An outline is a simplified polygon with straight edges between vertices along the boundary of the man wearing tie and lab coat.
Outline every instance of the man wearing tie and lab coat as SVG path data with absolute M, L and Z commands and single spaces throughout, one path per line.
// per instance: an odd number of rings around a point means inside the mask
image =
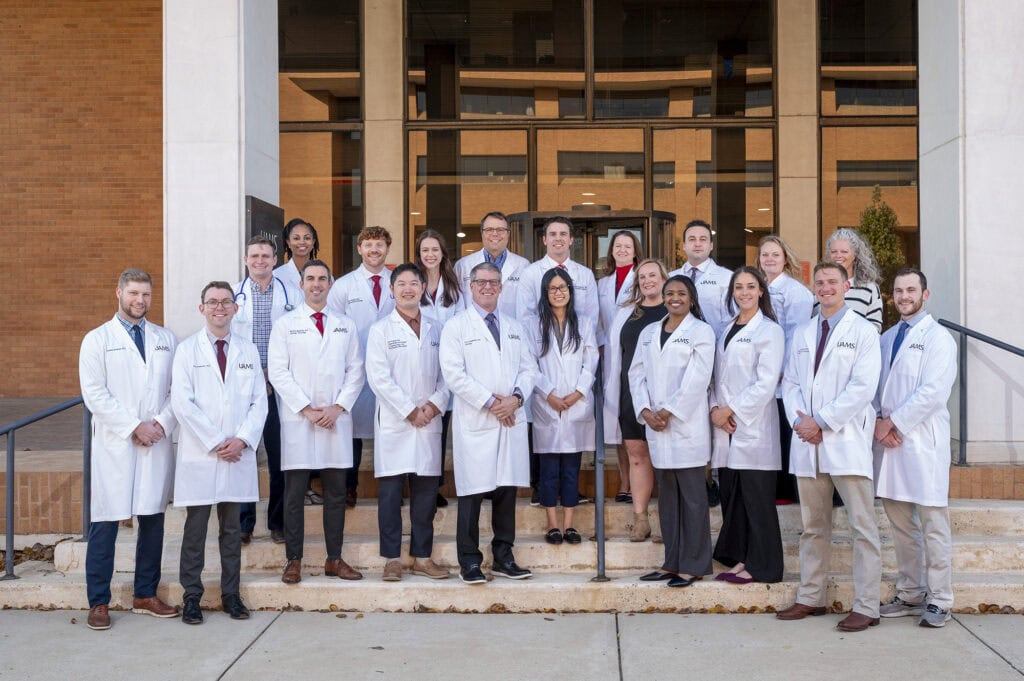
M 155 596 L 161 570 L 165 509 L 170 497 L 174 473 L 174 457 L 169 436 L 176 426 L 170 399 L 171 369 L 176 340 L 169 331 L 145 319 L 152 301 L 152 278 L 140 269 L 126 269 L 120 276 L 116 290 L 118 310 L 114 318 L 86 335 L 81 346 L 79 371 L 83 401 L 92 414 L 91 515 L 86 562 L 87 593 L 90 610 L 86 624 L 93 630 L 109 629 L 110 582 L 114 571 L 114 552 L 119 522 L 136 516 L 138 521 L 133 612 L 174 618 L 178 611 Z
M 273 325 L 268 351 L 268 374 L 278 399 L 282 429 L 282 468 L 285 477 L 284 526 L 287 563 L 282 578 L 283 583 L 294 584 L 300 582 L 304 537 L 304 501 L 310 470 L 320 470 L 324 493 L 323 520 L 326 551 L 325 576 L 351 580 L 361 579 L 362 575 L 340 558 L 344 529 L 346 469 L 352 467 L 352 409 L 364 384 L 363 362 L 359 347 L 356 327 L 352 320 L 326 307 L 332 279 L 328 266 L 320 260 L 309 260 L 303 267 L 301 279 L 305 302 Z
M 233 619 L 249 619 L 249 612 L 240 598 L 241 541 L 240 512 L 242 503 L 256 501 L 259 495 L 256 452 L 267 416 L 267 393 L 258 350 L 251 341 L 230 331 L 237 307 L 229 283 L 215 280 L 203 288 L 199 310 L 206 320 L 204 328 L 181 343 L 175 354 L 172 387 L 172 406 L 181 426 L 178 448 L 174 493 L 174 506 L 187 508 L 180 558 L 180 581 L 184 590 L 182 619 L 185 624 L 200 624 L 203 620 L 200 603 L 204 591 L 202 580 L 208 523 L 212 505 L 217 507 L 221 564 L 221 600 L 225 612 Z
M 820 313 L 795 331 L 783 379 L 783 396 L 787 418 L 793 426 L 794 437 L 791 446 L 790 471 L 797 476 L 803 526 L 800 542 L 800 583 L 795 604 L 777 613 L 777 619 L 792 620 L 824 614 L 827 594 L 826 576 L 831 548 L 833 488 L 837 489 L 846 507 L 853 538 L 854 600 L 851 613 L 837 625 L 841 631 L 860 632 L 878 624 L 881 571 L 880 543 L 874 512 L 873 466 L 871 445 L 875 416 L 872 404 L 880 372 L 878 334 L 870 323 L 846 308 L 844 295 L 849 286 L 845 269 L 833 262 L 821 262 L 814 268 L 813 286 Z
M 507 216 L 500 212 L 494 211 L 486 214 L 481 221 L 480 229 L 483 248 L 459 259 L 454 266 L 462 291 L 461 301 L 464 307 L 470 308 L 472 301 L 470 278 L 471 269 L 482 262 L 488 262 L 496 265 L 502 273 L 502 291 L 499 298 L 498 309 L 501 315 L 516 317 L 517 290 L 520 273 L 530 264 L 527 259 L 509 250 L 508 245 L 510 233 Z
M 370 327 L 378 321 L 387 317 L 395 307 L 395 300 L 387 284 L 389 274 L 386 270 L 385 263 L 392 238 L 387 230 L 377 225 L 362 228 L 357 237 L 357 251 L 362 260 L 360 267 L 337 280 L 331 289 L 327 303 L 331 310 L 350 319 L 356 325 L 361 356 L 365 355 L 366 342 Z M 362 440 L 373 438 L 373 419 L 375 411 L 375 397 L 369 386 L 365 384 L 351 413 L 352 431 L 352 467 L 348 470 L 346 501 L 346 506 L 355 507 L 357 500 L 358 473 L 362 457 Z
M 950 429 L 947 402 L 957 375 L 957 346 L 950 333 L 941 327 L 923 308 L 930 295 L 924 273 L 910 267 L 895 274 L 892 298 L 901 316 L 901 323 L 889 329 L 881 338 L 882 373 L 875 402 L 876 411 L 875 438 L 882 448 L 877 475 L 877 490 L 891 523 L 898 568 L 895 600 L 879 609 L 882 617 L 916 616 L 921 627 L 944 627 L 953 605 L 951 533 L 948 508 L 950 453 Z
M 487 580 L 480 568 L 483 556 L 479 548 L 479 513 L 484 494 L 492 491 L 493 561 L 492 574 L 513 579 L 529 578 L 533 573 L 516 565 L 512 550 L 515 538 L 516 488 L 529 485 L 529 455 L 524 398 L 532 390 L 536 372 L 536 365 L 523 328 L 516 320 L 498 312 L 498 302 L 502 287 L 500 270 L 495 264 L 485 262 L 473 267 L 470 278 L 471 302 L 469 308 L 455 316 L 445 326 L 441 337 L 440 362 L 445 381 L 454 395 L 453 420 L 453 448 L 455 481 L 458 496 L 457 545 L 461 580 L 470 584 L 483 584 Z
M 707 322 L 719 337 L 733 318 L 727 311 L 728 285 L 733 271 L 719 265 L 710 257 L 714 248 L 714 237 L 710 226 L 707 222 L 697 219 L 690 222 L 685 226 L 683 234 L 683 246 L 687 259 L 682 267 L 670 273 L 670 277 L 679 274 L 687 276 L 693 281 L 697 289 L 700 306 Z
M 375 472 L 379 482 L 378 513 L 381 555 L 386 559 L 383 581 L 400 581 L 402 573 L 401 552 L 402 530 L 401 508 L 403 483 L 408 480 L 410 495 L 410 554 L 414 559 L 413 574 L 439 579 L 449 577 L 448 570 L 439 567 L 431 560 L 438 483 L 442 464 L 442 415 L 448 405 L 450 393 L 445 386 L 438 360 L 441 324 L 421 313 L 420 305 L 426 285 L 425 275 L 415 264 L 405 262 L 392 272 L 390 286 L 396 300 L 396 309 L 385 319 L 372 326 L 367 340 L 366 367 L 367 381 L 377 398 L 377 412 L 374 420 Z

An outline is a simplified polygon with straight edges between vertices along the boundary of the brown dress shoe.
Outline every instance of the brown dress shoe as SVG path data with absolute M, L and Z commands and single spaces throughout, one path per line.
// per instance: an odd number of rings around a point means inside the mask
M 826 614 L 826 608 L 822 606 L 817 607 L 804 605 L 805 604 L 795 603 L 789 607 L 776 613 L 776 618 L 782 620 L 799 620 L 809 616 L 820 616 Z
M 87 625 L 90 629 L 97 630 L 108 630 L 111 626 L 111 621 L 109 615 L 107 604 L 93 606 L 90 610 L 87 621 Z
M 351 567 L 344 560 L 340 559 L 332 560 L 329 559 L 325 561 L 324 572 L 325 576 L 333 577 L 337 577 L 344 580 L 358 580 L 362 579 L 362 574 Z
M 424 559 L 416 559 L 412 569 L 413 574 L 427 577 L 433 579 L 447 579 L 450 575 L 448 570 L 439 566 L 430 558 Z
M 857 612 L 851 612 L 849 615 L 838 623 L 837 628 L 842 631 L 847 632 L 858 632 L 863 631 L 870 627 L 879 625 L 879 618 L 873 618 Z
M 142 599 L 138 598 L 134 598 L 132 612 L 138 614 L 145 614 L 161 618 L 168 618 L 177 617 L 179 613 L 176 607 L 170 606 L 154 596 L 149 598 Z
M 392 559 L 387 561 L 383 571 L 383 581 L 388 582 L 396 582 L 401 580 L 402 572 L 402 565 L 400 560 L 396 559 Z
M 288 584 L 295 584 L 301 582 L 301 560 L 296 559 L 287 561 L 282 577 L 282 582 Z

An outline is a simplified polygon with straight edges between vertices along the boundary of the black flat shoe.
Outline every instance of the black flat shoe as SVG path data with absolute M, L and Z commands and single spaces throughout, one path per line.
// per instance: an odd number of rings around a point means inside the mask
M 558 528 L 551 528 L 546 532 L 545 537 L 546 542 L 553 545 L 559 545 L 563 543 L 563 536 L 561 532 Z
M 615 496 L 614 500 L 618 503 L 632 503 L 632 496 L 630 492 L 618 492 Z
M 668 580 L 678 577 L 672 573 L 658 571 L 654 571 L 640 576 L 640 581 L 659 581 Z
M 566 529 L 563 536 L 565 541 L 570 544 L 580 544 L 582 540 L 580 533 L 574 528 L 570 528 L 572 527 Z
M 675 588 L 687 587 L 698 581 L 704 579 L 700 576 L 686 578 L 676 575 L 675 575 L 667 582 L 667 586 Z

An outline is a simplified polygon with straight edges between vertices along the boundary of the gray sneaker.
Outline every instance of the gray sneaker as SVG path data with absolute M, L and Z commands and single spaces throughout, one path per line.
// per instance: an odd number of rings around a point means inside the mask
M 891 603 L 880 606 L 879 613 L 881 617 L 890 618 L 909 616 L 921 616 L 924 611 L 923 603 L 910 603 L 903 601 L 898 595 Z
M 928 604 L 920 618 L 918 624 L 923 627 L 942 628 L 951 617 L 950 611 L 940 608 L 936 605 L 932 604 Z

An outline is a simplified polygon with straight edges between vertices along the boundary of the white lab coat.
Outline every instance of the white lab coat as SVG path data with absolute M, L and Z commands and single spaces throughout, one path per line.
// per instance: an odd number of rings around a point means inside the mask
M 498 306 L 499 314 L 503 317 L 516 317 L 517 291 L 521 271 L 531 264 L 525 258 L 508 250 L 501 272 L 503 284 Z M 484 249 L 482 249 L 458 259 L 454 267 L 462 288 L 461 304 L 464 309 L 472 309 L 472 293 L 470 289 L 470 280 L 472 268 L 485 261 Z
M 710 407 L 730 407 L 733 411 L 737 430 L 731 436 L 721 428 L 713 427 L 713 445 L 712 466 L 741 470 L 779 470 L 781 466 L 781 449 L 779 433 L 778 412 L 774 397 L 784 358 L 784 330 L 760 311 L 731 339 L 727 348 L 724 344 L 725 337 L 736 321 L 731 322 L 718 340 L 715 364 L 715 376 L 710 397 Z
M 950 421 L 947 402 L 957 375 L 957 346 L 950 333 L 942 327 L 928 314 L 908 330 L 891 366 L 889 360 L 898 325 L 889 329 L 881 338 L 881 378 L 875 401 L 875 409 L 880 416 L 891 418 L 902 437 L 901 446 L 883 450 L 877 478 L 877 496 L 928 506 L 943 507 L 948 505 L 950 455 Z
M 695 283 L 698 295 L 698 300 L 705 319 L 712 327 L 717 337 L 721 334 L 730 322 L 732 317 L 727 310 L 727 300 L 729 283 L 733 272 L 727 268 L 719 266 L 713 259 L 709 258 L 696 268 L 701 272 Z M 690 265 L 685 264 L 680 268 L 671 272 L 669 276 L 680 275 L 686 275 Z
M 177 423 L 171 408 L 170 391 L 173 357 L 177 341 L 171 332 L 147 320 L 145 324 L 146 362 L 142 359 L 130 335 L 116 317 L 88 333 L 82 341 L 79 364 L 80 380 L 83 400 L 92 414 L 91 517 L 93 521 L 120 521 L 135 515 L 150 515 L 164 512 L 170 497 L 174 474 L 174 457 L 170 440 Z M 133 444 L 130 436 L 139 424 L 156 419 L 167 436 L 149 448 Z
M 253 342 L 253 310 L 254 306 L 251 288 L 252 280 L 247 277 L 241 282 L 235 283 L 232 288 L 238 309 L 231 323 L 231 332 Z M 291 305 L 293 309 L 302 304 L 304 297 L 301 290 L 292 286 L 282 277 L 275 274 L 273 281 L 273 294 L 271 306 L 271 324 L 291 310 L 285 310 L 286 305 Z
M 181 426 L 178 442 L 173 500 L 175 506 L 211 505 L 221 502 L 254 502 L 259 500 L 256 452 L 268 411 L 266 386 L 257 349 L 252 342 L 237 334 L 228 334 L 226 373 L 222 380 L 215 350 L 205 327 L 179 344 L 174 360 L 171 399 L 174 412 Z M 233 437 L 243 440 L 247 445 L 239 462 L 227 462 L 219 459 L 213 451 L 226 440 Z
M 541 355 L 542 344 L 539 326 L 527 330 L 538 366 L 534 388 L 535 393 L 531 402 L 533 415 L 533 448 L 536 453 L 571 453 L 595 450 L 595 416 L 592 390 L 598 362 L 594 323 L 587 319 L 579 319 L 580 346 L 574 349 L 566 336 L 564 351 L 559 350 L 557 337 L 552 331 L 547 354 Z M 564 397 L 578 390 L 584 396 L 570 408 L 559 414 L 548 403 L 546 398 L 553 391 L 557 397 Z
M 785 335 L 785 352 L 784 357 L 788 357 L 794 332 L 802 324 L 808 321 L 811 317 L 814 304 L 814 297 L 810 290 L 800 282 L 783 272 L 776 279 L 769 283 L 768 288 L 773 310 Z M 782 398 L 781 375 L 776 392 L 776 398 Z
M 666 409 L 672 414 L 667 428 L 660 433 L 647 426 L 646 430 L 652 463 L 657 469 L 681 469 L 707 465 L 710 458 L 710 422 L 708 400 L 708 390 L 714 366 L 715 336 L 710 326 L 689 314 L 666 341 L 663 348 L 659 342 L 664 319 L 646 326 L 640 334 L 636 351 L 628 375 L 636 417 L 641 424 L 646 423 L 640 415 L 646 407 L 655 412 Z
M 628 303 L 633 291 L 635 276 L 635 268 L 628 272 L 619 291 L 618 295 L 615 294 L 615 287 L 616 277 L 614 272 L 597 281 L 599 312 L 597 331 L 597 340 L 599 347 L 607 345 L 609 341 L 609 331 L 620 309 Z
M 357 269 L 338 279 L 333 285 L 328 296 L 327 307 L 336 313 L 347 316 L 357 326 L 360 352 L 365 357 L 366 341 L 369 329 L 374 323 L 388 316 L 395 307 L 395 300 L 390 288 L 390 270 L 386 268 L 380 272 L 381 294 L 379 307 L 375 304 L 370 280 L 371 274 L 363 264 Z M 352 409 L 352 438 L 372 438 L 374 428 L 375 398 L 368 385 L 364 384 L 363 388 L 355 405 Z
M 445 386 L 439 364 L 440 324 L 421 314 L 420 333 L 418 337 L 396 309 L 385 319 L 373 325 L 369 331 L 366 353 L 366 379 L 376 397 L 377 409 L 374 425 L 374 465 L 376 478 L 411 473 L 423 476 L 439 476 L 442 472 L 442 419 L 439 415 L 423 428 L 415 427 L 405 419 L 411 411 L 428 400 L 443 414 L 449 404 L 449 392 Z
M 871 403 L 878 383 L 880 368 L 878 335 L 873 326 L 848 308 L 827 341 L 817 374 L 813 371 L 820 317 L 816 316 L 796 330 L 784 373 L 783 396 L 787 418 L 792 426 L 797 420 L 797 410 L 812 416 L 819 415 L 830 428 L 823 431 L 823 442 L 819 445 L 806 444 L 794 434 L 791 444 L 790 473 L 803 477 L 813 477 L 819 472 L 834 475 L 853 475 L 873 478 L 871 445 L 873 437 L 875 413 Z
M 312 318 L 313 310 L 305 303 L 283 317 L 273 327 L 268 349 L 268 376 L 277 396 L 281 426 L 281 470 L 336 468 L 350 468 L 352 464 L 352 410 L 365 381 L 362 359 L 355 324 L 348 318 L 325 307 L 324 332 L 322 338 Z M 346 410 L 338 417 L 334 431 L 315 426 L 300 413 L 305 406 L 321 407 L 337 404 Z
M 274 275 L 279 277 L 288 285 L 295 289 L 301 290 L 301 274 L 295 265 L 293 260 L 289 260 L 273 270 Z M 298 302 L 294 304 L 298 307 Z
M 541 283 L 544 275 L 548 270 L 558 267 L 558 263 L 546 255 L 522 271 L 517 292 L 516 317 L 526 328 L 532 328 L 538 321 L 538 304 L 541 294 Z M 567 272 L 573 281 L 574 310 L 580 319 L 587 318 L 597 327 L 599 323 L 600 311 L 597 286 L 593 273 L 589 268 L 570 259 L 563 263 Z
M 604 347 L 603 382 L 604 389 L 603 414 L 604 442 L 610 444 L 621 444 L 623 440 L 619 423 L 619 410 L 621 386 L 620 381 L 622 359 L 621 332 L 624 325 L 633 313 L 635 308 L 631 306 L 618 309 L 608 328 L 606 343 Z
M 465 309 L 463 296 L 460 295 L 459 300 L 449 307 L 445 307 L 444 302 L 444 294 L 445 290 L 443 278 L 438 283 L 438 288 L 435 297 L 433 300 L 427 295 L 424 296 L 425 303 L 420 306 L 422 313 L 436 321 L 438 326 L 438 332 L 453 317 L 459 312 Z
M 455 482 L 458 495 L 463 496 L 490 491 L 499 486 L 529 486 L 529 448 L 525 408 L 517 409 L 515 426 L 504 427 L 485 406 L 492 395 L 512 395 L 516 387 L 525 398 L 532 391 L 536 374 L 536 364 L 524 330 L 516 320 L 498 313 L 501 349 L 497 347 L 485 322 L 473 304 L 470 308 L 456 315 L 444 328 L 441 339 L 440 362 L 445 381 L 454 395 L 452 431 Z

